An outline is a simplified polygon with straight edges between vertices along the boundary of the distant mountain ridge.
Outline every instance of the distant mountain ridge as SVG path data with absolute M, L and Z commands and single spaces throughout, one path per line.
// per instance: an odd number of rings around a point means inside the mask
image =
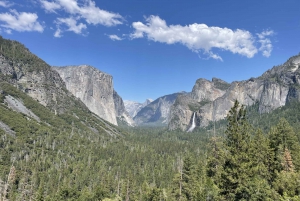
M 206 126 L 209 122 L 224 119 L 235 100 L 247 106 L 258 102 L 259 107 L 258 110 L 262 113 L 269 112 L 290 102 L 296 101 L 300 101 L 300 55 L 293 56 L 282 65 L 276 66 L 256 78 L 251 78 L 247 80 L 228 83 L 220 79 L 214 78 L 210 81 L 202 78 L 198 79 L 190 93 L 177 93 L 163 96 L 150 103 L 148 102 L 144 105 L 137 103 L 124 101 L 114 90 L 111 76 L 87 65 L 77 66 L 71 66 L 63 68 L 52 68 L 42 60 L 33 54 L 23 45 L 15 41 L 6 40 L 0 37 L 1 48 L 0 51 L 0 80 L 15 87 L 43 105 L 56 115 L 62 115 L 69 112 L 70 108 L 78 107 L 87 112 L 87 108 L 105 120 L 115 125 L 119 120 L 129 125 L 143 125 L 147 124 L 158 125 L 167 125 L 170 130 L 180 129 L 186 131 L 191 127 L 195 115 L 195 126 Z M 7 96 L 5 100 L 12 103 L 14 97 Z M 134 121 L 129 117 L 134 115 Z M 74 96 L 80 98 L 75 100 Z
M 125 108 L 126 110 L 133 119 L 139 111 L 144 107 L 151 103 L 154 100 L 150 99 L 146 99 L 144 103 L 140 103 L 135 101 L 125 100 L 124 101 Z
M 206 126 L 211 121 L 219 120 L 225 118 L 228 112 L 233 105 L 234 101 L 237 100 L 242 104 L 247 106 L 259 102 L 259 112 L 263 113 L 271 111 L 292 101 L 300 101 L 300 55 L 296 56 L 292 57 L 282 65 L 274 67 L 266 72 L 261 76 L 257 78 L 253 78 L 243 81 L 235 81 L 230 84 L 215 78 L 211 81 L 204 79 L 198 79 L 191 93 L 179 96 L 178 97 L 171 109 L 171 118 L 168 127 L 171 130 L 177 129 L 186 130 L 191 126 L 193 114 L 195 113 L 196 119 L 196 126 Z
M 184 92 L 180 93 L 176 93 L 168 95 L 163 96 L 158 98 L 144 107 L 138 112 L 134 118 L 135 123 L 138 125 L 146 125 L 163 126 L 167 126 L 169 122 L 170 116 L 170 109 L 171 107 L 174 103 L 178 95 L 184 93 Z

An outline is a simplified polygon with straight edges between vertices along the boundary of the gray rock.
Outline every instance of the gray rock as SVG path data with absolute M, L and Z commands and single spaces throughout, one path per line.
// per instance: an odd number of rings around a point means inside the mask
M 134 123 L 132 119 L 126 111 L 122 98 L 116 92 L 113 87 L 113 79 L 111 75 L 104 73 L 93 67 L 88 65 L 82 65 L 78 66 L 52 67 L 57 71 L 65 82 L 67 88 L 74 96 L 78 98 L 94 113 L 105 120 L 117 126 L 117 118 L 118 118 L 126 123 L 131 126 L 134 126 Z
M 139 125 L 145 125 L 149 124 L 154 125 L 168 125 L 170 118 L 170 109 L 171 107 L 174 103 L 177 97 L 180 93 L 176 93 L 164 96 L 163 96 L 155 100 L 144 107 L 140 110 L 134 118 L 135 123 Z
M 214 78 L 211 82 L 204 79 L 198 79 L 195 84 L 191 93 L 179 96 L 172 107 L 171 112 L 171 119 L 168 126 L 170 130 L 179 129 L 186 130 L 190 127 L 193 114 L 193 112 L 196 112 L 196 126 L 206 126 L 211 121 L 219 120 L 225 118 L 228 112 L 233 105 L 235 100 L 237 100 L 244 105 L 249 106 L 257 102 L 259 103 L 259 111 L 262 113 L 269 112 L 291 101 L 300 101 L 300 55 L 298 55 L 290 58 L 287 62 L 282 65 L 273 67 L 273 68 L 267 71 L 261 76 L 257 78 L 251 78 L 245 81 L 233 82 L 229 84 L 219 79 Z
M 114 91 L 113 96 L 115 107 L 116 115 L 117 113 L 117 119 L 118 117 L 120 121 L 124 122 L 129 126 L 133 126 L 135 125 L 133 120 L 127 111 L 126 112 L 125 106 L 123 100 L 118 94 L 116 91 Z
M 132 119 L 133 118 L 134 118 L 139 111 L 143 108 L 149 104 L 154 100 L 151 99 L 145 99 L 147 100 L 143 103 L 135 102 L 137 101 L 124 100 L 124 103 L 126 111 L 128 112 Z
M 0 128 L 6 132 L 4 133 L 6 133 L 13 137 L 16 137 L 16 135 L 15 131 L 11 130 L 11 128 L 7 125 L 1 121 L 0 122 Z
M 31 97 L 36 100 L 41 104 L 48 107 L 53 111 L 60 113 L 63 113 L 64 109 L 63 102 L 62 104 L 58 103 L 59 98 L 61 100 L 70 95 L 65 93 L 65 84 L 56 71 L 52 70 L 50 66 L 43 61 L 38 59 L 40 66 L 35 66 L 33 67 L 28 64 L 18 63 L 12 61 L 7 59 L 2 55 L 0 55 L 0 73 L 7 77 L 5 80 L 22 91 L 26 93 Z
M 8 94 L 5 98 L 4 103 L 6 103 L 8 107 L 17 112 L 22 113 L 29 117 L 34 119 L 39 122 L 40 122 L 40 118 L 36 115 L 24 105 L 22 101 L 9 95 Z
M 91 66 L 85 65 L 78 66 L 52 67 L 57 71 L 66 84 L 66 88 L 76 97 L 80 99 L 89 109 L 91 111 L 96 114 L 100 117 L 117 126 L 116 113 L 113 96 L 114 91 L 113 86 L 112 76 L 102 72 Z

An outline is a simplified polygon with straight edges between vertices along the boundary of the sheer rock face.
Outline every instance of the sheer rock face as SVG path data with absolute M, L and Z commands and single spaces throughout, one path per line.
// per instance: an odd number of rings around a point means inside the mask
M 164 96 L 163 96 L 159 98 L 148 104 L 139 111 L 134 118 L 135 123 L 139 125 L 145 125 L 149 124 L 154 125 L 168 125 L 170 118 L 170 109 L 171 107 L 174 103 L 177 97 L 180 93 L 176 93 Z
M 134 118 L 140 110 L 149 104 L 154 100 L 151 99 L 145 99 L 147 100 L 143 103 L 135 102 L 137 101 L 124 100 L 124 103 L 126 111 L 127 111 L 131 118 Z
M 222 96 L 226 93 L 226 91 L 231 85 L 222 80 L 215 78 L 211 81 L 201 78 L 196 81 L 196 82 L 191 93 L 183 94 L 178 96 L 174 104 L 171 109 L 169 129 L 173 130 L 178 128 L 182 130 L 187 130 L 192 122 L 192 117 L 194 112 L 196 112 L 196 124 L 198 127 L 200 123 L 202 124 L 207 122 L 206 118 L 202 120 L 199 112 L 202 107 L 209 105 L 213 101 Z M 204 114 L 208 117 L 211 117 L 211 114 Z
M 116 92 L 113 87 L 113 80 L 112 76 L 102 72 L 95 68 L 91 66 L 85 65 L 79 66 L 53 67 L 59 74 L 66 84 L 67 89 L 76 97 L 80 99 L 89 109 L 91 111 L 112 124 L 117 125 L 117 118 L 120 118 L 120 120 L 125 121 L 128 125 L 133 126 L 134 124 L 132 119 L 126 111 L 122 98 Z
M 82 65 L 79 66 L 53 67 L 60 75 L 63 80 L 65 81 L 67 89 L 76 97 L 80 99 L 89 109 L 91 111 L 96 114 L 100 117 L 117 126 L 117 121 L 116 119 L 117 115 L 115 107 L 113 95 L 114 93 L 113 85 L 112 76 L 102 72 L 93 67 L 86 65 Z
M 233 82 L 229 84 L 221 80 L 215 78 L 211 81 L 203 79 L 198 79 L 191 93 L 179 96 L 172 107 L 171 112 L 171 119 L 168 126 L 170 130 L 178 129 L 186 130 L 190 127 L 193 114 L 193 112 L 196 112 L 197 121 L 197 126 L 206 126 L 211 121 L 223 119 L 225 118 L 228 112 L 233 105 L 235 100 L 237 100 L 244 105 L 249 106 L 257 102 L 259 103 L 259 111 L 263 113 L 271 111 L 291 101 L 300 101 L 300 55 L 289 58 L 287 62 L 280 66 L 277 66 L 267 71 L 261 76 L 257 78 L 251 78 L 245 81 Z
M 130 126 L 134 126 L 135 125 L 133 120 L 127 111 L 126 112 L 125 106 L 123 100 L 118 94 L 116 91 L 114 91 L 113 96 L 115 107 L 116 115 L 117 113 L 117 118 L 122 121 L 126 123 Z
M 40 66 L 31 66 L 26 63 L 20 63 L 10 60 L 6 58 L 2 55 L 0 55 L 0 74 L 4 74 L 5 78 L 0 78 L 0 80 L 4 79 L 16 87 L 20 90 L 27 93 L 31 97 L 36 100 L 41 104 L 48 107 L 54 111 L 60 113 L 64 112 L 64 105 L 58 102 L 59 99 L 62 100 L 71 95 L 70 93 L 65 91 L 65 84 L 59 75 L 56 71 L 52 70 L 50 66 L 41 60 L 37 60 L 40 62 Z

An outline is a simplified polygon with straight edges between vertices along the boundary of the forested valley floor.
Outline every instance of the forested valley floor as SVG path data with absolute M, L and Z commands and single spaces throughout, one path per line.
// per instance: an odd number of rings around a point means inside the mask
M 296 102 L 277 109 L 268 114 L 258 114 L 258 104 L 248 107 L 241 106 L 237 101 L 230 111 L 226 120 L 211 123 L 208 127 L 195 129 L 191 134 L 181 131 L 169 131 L 164 128 L 132 128 L 128 127 L 116 128 L 116 134 L 108 135 L 99 128 L 97 132 L 91 132 L 91 127 L 97 128 L 97 120 L 81 111 L 76 111 L 76 116 L 68 114 L 56 115 L 23 93 L 6 84 L 1 83 L 2 93 L 0 99 L 0 121 L 12 128 L 12 133 L 0 129 L 0 184 L 1 200 L 299 200 L 300 188 L 300 150 L 299 137 L 300 104 Z M 40 122 L 8 108 L 4 100 L 8 94 L 22 99 L 25 105 L 41 118 Z

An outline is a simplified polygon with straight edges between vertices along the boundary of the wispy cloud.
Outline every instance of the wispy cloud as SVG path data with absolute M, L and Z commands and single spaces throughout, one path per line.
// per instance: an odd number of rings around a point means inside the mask
M 62 33 L 59 27 L 58 27 L 55 32 L 54 34 L 54 38 L 55 37 L 59 38 L 62 37 Z
M 270 56 L 273 49 L 273 47 L 271 41 L 268 37 L 274 35 L 274 32 L 272 30 L 268 30 L 266 31 L 261 32 L 263 33 L 258 33 L 257 35 L 259 39 L 258 42 L 262 44 L 261 45 L 259 49 L 259 51 L 261 51 L 263 55 L 263 56 L 268 57 Z
M 120 36 L 114 35 L 108 35 L 109 38 L 114 41 L 117 40 L 119 41 L 122 40 L 124 39 L 119 37 Z
M 44 0 L 40 0 L 42 7 L 48 12 L 56 13 L 60 10 L 65 12 L 70 15 L 67 19 L 71 19 L 76 20 L 79 25 L 74 29 L 70 28 L 67 30 L 71 30 L 79 34 L 82 32 L 77 29 L 85 29 L 88 27 L 84 24 L 79 22 L 81 20 L 85 21 L 87 24 L 94 25 L 103 25 L 109 27 L 118 25 L 123 23 L 123 18 L 120 14 L 111 12 L 98 8 L 93 0 L 78 0 L 80 1 L 72 0 L 56 0 L 51 2 Z M 54 22 L 59 22 L 61 18 L 59 18 Z M 60 26 L 60 32 L 64 31 Z
M 77 20 L 75 18 L 69 17 L 71 18 L 57 18 L 57 22 L 55 22 L 59 25 L 63 24 L 67 26 L 67 31 L 71 31 L 77 34 L 82 34 L 82 30 L 87 28 L 87 26 L 85 24 L 81 23 L 77 23 Z M 58 28 L 59 32 L 61 32 L 60 28 Z
M 196 23 L 185 26 L 177 25 L 167 25 L 166 21 L 157 16 L 151 16 L 146 19 L 146 23 L 138 22 L 133 22 L 132 25 L 135 30 L 130 36 L 133 39 L 146 37 L 150 40 L 163 43 L 170 44 L 179 43 L 198 53 L 202 52 L 209 57 L 214 59 L 223 60 L 220 56 L 212 52 L 212 48 L 229 51 L 235 54 L 239 54 L 251 58 L 259 51 L 263 51 L 263 56 L 268 56 L 268 48 L 271 42 L 266 39 L 267 33 L 261 40 L 265 40 L 264 46 L 260 50 L 255 46 L 256 38 L 248 31 L 239 29 L 233 30 L 228 28 L 214 27 L 210 27 L 205 24 L 198 24 Z
M 0 1 L 0 6 L 7 8 L 12 6 L 14 4 L 8 1 Z
M 0 14 L 0 21 L 1 21 L 4 23 L 0 24 L 0 26 L 5 28 L 9 30 L 13 30 L 21 32 L 28 31 L 32 31 L 43 32 L 44 29 L 42 25 L 37 21 L 38 17 L 37 14 L 33 13 L 21 12 L 20 13 L 13 9 L 9 11 L 11 12 L 1 13 Z M 9 33 L 11 33 L 11 31 L 6 31 Z
M 41 3 L 43 8 L 48 12 L 55 13 L 57 13 L 54 11 L 61 8 L 60 4 L 53 2 L 49 2 L 44 0 L 40 0 Z

